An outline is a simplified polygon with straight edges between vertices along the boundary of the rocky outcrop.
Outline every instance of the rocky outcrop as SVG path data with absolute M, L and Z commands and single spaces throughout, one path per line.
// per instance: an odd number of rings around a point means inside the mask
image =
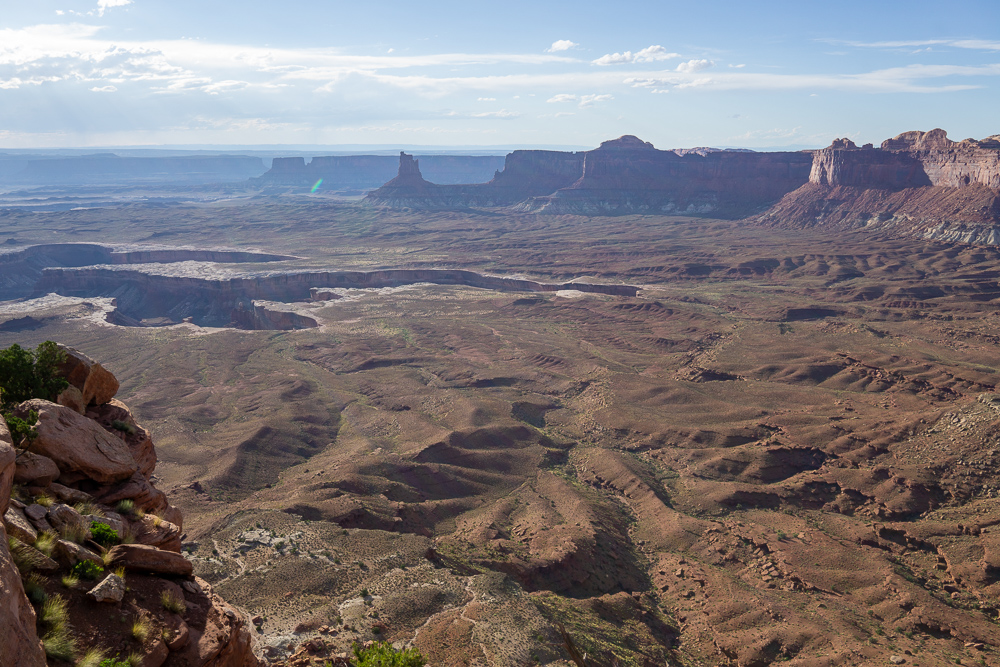
M 114 484 L 129 479 L 138 470 L 138 466 L 124 442 L 108 433 L 96 423 L 68 408 L 40 399 L 33 399 L 18 406 L 14 413 L 24 418 L 31 412 L 38 413 L 37 436 L 31 443 L 30 451 L 47 457 L 53 461 L 60 470 L 59 480 L 64 484 L 74 484 L 87 479 L 100 485 Z
M 127 406 L 111 397 L 119 384 L 112 374 L 74 349 L 60 371 L 96 401 L 83 416 L 71 408 L 35 398 L 16 407 L 16 414 L 38 413 L 37 437 L 29 442 L 30 451 L 17 462 L 8 431 L 0 419 L 0 509 L 3 513 L 0 547 L 0 622 L 5 630 L 0 637 L 0 665 L 45 666 L 46 661 L 36 628 L 36 612 L 25 593 L 24 580 L 34 587 L 33 600 L 57 594 L 68 599 L 68 627 L 86 627 L 91 622 L 95 601 L 119 614 L 146 618 L 151 625 L 150 640 L 142 642 L 144 664 L 172 667 L 255 667 L 258 663 L 252 652 L 248 620 L 193 576 L 193 563 L 181 554 L 182 516 L 150 481 L 157 458 L 149 433 L 137 423 Z M 129 573 L 124 581 L 115 574 L 104 575 L 96 585 L 59 584 L 58 572 L 66 573 L 83 562 L 99 574 L 105 566 L 122 567 Z M 170 618 L 164 617 L 160 593 L 172 595 Z M 19 500 L 11 497 L 15 474 L 23 480 Z M 96 390 L 89 381 L 96 376 L 101 379 Z M 115 633 L 105 625 L 101 634 Z
M 71 386 L 80 391 L 80 396 L 84 406 L 92 404 L 104 404 L 109 402 L 119 390 L 119 384 L 116 378 L 101 365 L 75 349 L 62 346 L 61 350 L 65 355 L 65 361 L 61 364 L 60 373 L 64 376 Z
M 994 136 L 983 140 L 951 141 L 942 129 L 926 132 L 906 132 L 883 142 L 880 148 L 867 145 L 859 148 L 847 139 L 836 139 L 830 147 L 815 152 L 808 184 L 788 194 L 754 221 L 773 226 L 827 226 L 837 228 L 865 227 L 910 237 L 974 243 L 997 244 L 1000 240 L 1000 142 Z
M 807 181 L 812 158 L 808 153 L 766 153 L 715 151 L 686 152 L 661 151 L 631 135 L 603 143 L 593 151 L 574 153 L 547 151 L 517 151 L 507 156 L 503 172 L 498 172 L 490 182 L 473 186 L 444 186 L 425 181 L 412 157 L 401 153 L 398 176 L 367 196 L 366 202 L 379 206 L 445 209 L 472 207 L 512 206 L 517 210 L 594 215 L 645 212 L 738 217 L 766 206 Z

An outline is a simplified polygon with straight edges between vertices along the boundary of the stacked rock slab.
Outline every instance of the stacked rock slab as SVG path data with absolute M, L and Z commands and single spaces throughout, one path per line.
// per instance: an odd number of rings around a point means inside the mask
M 66 348 L 68 359 L 60 369 L 71 385 L 55 402 L 33 399 L 14 408 L 17 415 L 38 414 L 37 437 L 26 443 L 27 452 L 14 447 L 4 422 L 0 419 L 0 509 L 4 519 L 0 547 L 0 628 L 0 665 L 46 665 L 45 655 L 36 628 L 36 614 L 24 591 L 21 578 L 9 550 L 30 561 L 35 571 L 50 575 L 87 561 L 101 567 L 107 562 L 175 590 L 188 612 L 173 619 L 169 642 L 157 639 L 146 647 L 145 667 L 255 667 L 258 663 L 252 653 L 248 618 L 212 593 L 208 584 L 193 577 L 193 566 L 181 553 L 182 515 L 150 481 L 157 460 L 150 434 L 137 423 L 126 405 L 113 399 L 119 385 L 114 375 L 78 351 Z M 129 595 L 128 584 L 110 573 L 86 593 L 93 604 L 118 605 Z M 97 533 L 106 534 L 108 529 L 125 542 L 102 556 Z M 51 559 L 33 546 L 43 533 L 51 533 Z M 16 481 L 21 499 L 12 498 L 12 487 Z M 141 600 L 133 596 L 129 604 L 140 604 Z M 96 522 L 108 527 L 99 531 Z

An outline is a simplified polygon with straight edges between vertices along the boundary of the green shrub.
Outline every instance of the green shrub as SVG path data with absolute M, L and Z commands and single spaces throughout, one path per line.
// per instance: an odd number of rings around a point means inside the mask
M 357 667 L 422 667 L 426 665 L 426 661 L 416 648 L 394 650 L 389 642 L 376 642 L 364 649 L 361 645 L 355 644 L 353 648 L 356 660 Z
M 91 561 L 80 561 L 71 568 L 71 574 L 82 579 L 95 580 L 101 576 L 104 572 L 104 568 L 97 564 Z
M 27 419 L 15 417 L 12 413 L 13 407 L 24 401 L 36 398 L 54 400 L 60 392 L 68 386 L 67 380 L 58 375 L 58 367 L 66 358 L 66 354 L 52 341 L 43 342 L 33 351 L 22 348 L 16 344 L 0 351 L 0 409 L 7 423 L 13 437 L 15 446 L 22 447 L 35 436 L 34 426 L 37 422 L 37 413 L 31 413 Z
M 114 546 L 120 544 L 121 540 L 117 532 L 109 526 L 101 522 L 93 521 L 90 526 L 90 530 L 93 540 L 105 548 L 109 548 Z

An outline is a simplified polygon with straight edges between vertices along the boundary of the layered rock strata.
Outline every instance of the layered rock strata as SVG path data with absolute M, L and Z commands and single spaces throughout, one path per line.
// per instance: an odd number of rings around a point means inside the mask
M 879 148 L 868 145 L 859 148 L 848 139 L 836 139 L 830 147 L 815 152 L 808 184 L 788 194 L 756 220 L 769 225 L 802 226 L 864 227 L 889 230 L 899 235 L 963 242 L 997 244 L 1000 236 L 1000 135 L 981 140 L 950 141 L 942 129 L 926 132 L 906 132 L 883 142 Z
M 68 600 L 68 624 L 107 652 L 120 643 L 121 626 L 107 620 L 116 616 L 142 618 L 148 630 L 139 641 L 145 667 L 256 667 L 247 617 L 215 595 L 207 583 L 193 576 L 192 563 L 180 553 L 183 516 L 150 481 L 157 459 L 149 433 L 135 422 L 127 406 L 113 398 L 119 384 L 111 373 L 78 351 L 64 347 L 67 357 L 61 371 L 77 392 L 64 391 L 57 403 L 34 398 L 15 408 L 18 415 L 38 414 L 37 437 L 15 448 L 5 423 L 0 419 L 0 509 L 3 513 L 0 547 L 0 617 L 5 631 L 0 634 L 0 665 L 45 666 L 46 658 L 39 630 L 45 630 L 25 592 L 24 580 L 31 585 L 35 601 L 58 596 Z M 89 563 L 90 573 L 99 573 L 96 581 L 57 584 L 59 572 L 79 574 L 79 563 Z M 125 579 L 116 574 L 103 575 L 102 568 L 124 567 Z M 119 607 L 109 616 L 108 605 Z
M 517 151 L 507 156 L 504 168 L 489 183 L 467 186 L 445 186 L 425 181 L 413 156 L 401 154 L 398 176 L 365 198 L 371 205 L 428 209 L 448 209 L 470 207 L 512 206 L 518 210 L 592 215 L 645 212 L 738 217 L 760 209 L 807 182 L 812 158 L 807 152 L 759 153 L 740 151 L 663 152 L 633 136 L 623 136 L 589 152 Z

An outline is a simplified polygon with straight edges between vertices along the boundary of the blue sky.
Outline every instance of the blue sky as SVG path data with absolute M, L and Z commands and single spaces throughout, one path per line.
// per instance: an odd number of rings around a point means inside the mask
M 0 148 L 150 145 L 371 144 L 461 146 L 593 145 L 621 134 L 635 134 L 661 148 L 701 146 L 822 146 L 838 135 L 875 144 L 904 130 L 944 127 L 953 139 L 1000 134 L 1000 1 L 974 0 L 948 4 L 918 1 L 764 2 L 709 0 L 678 2 L 401 2 L 157 0 L 0 0 Z

